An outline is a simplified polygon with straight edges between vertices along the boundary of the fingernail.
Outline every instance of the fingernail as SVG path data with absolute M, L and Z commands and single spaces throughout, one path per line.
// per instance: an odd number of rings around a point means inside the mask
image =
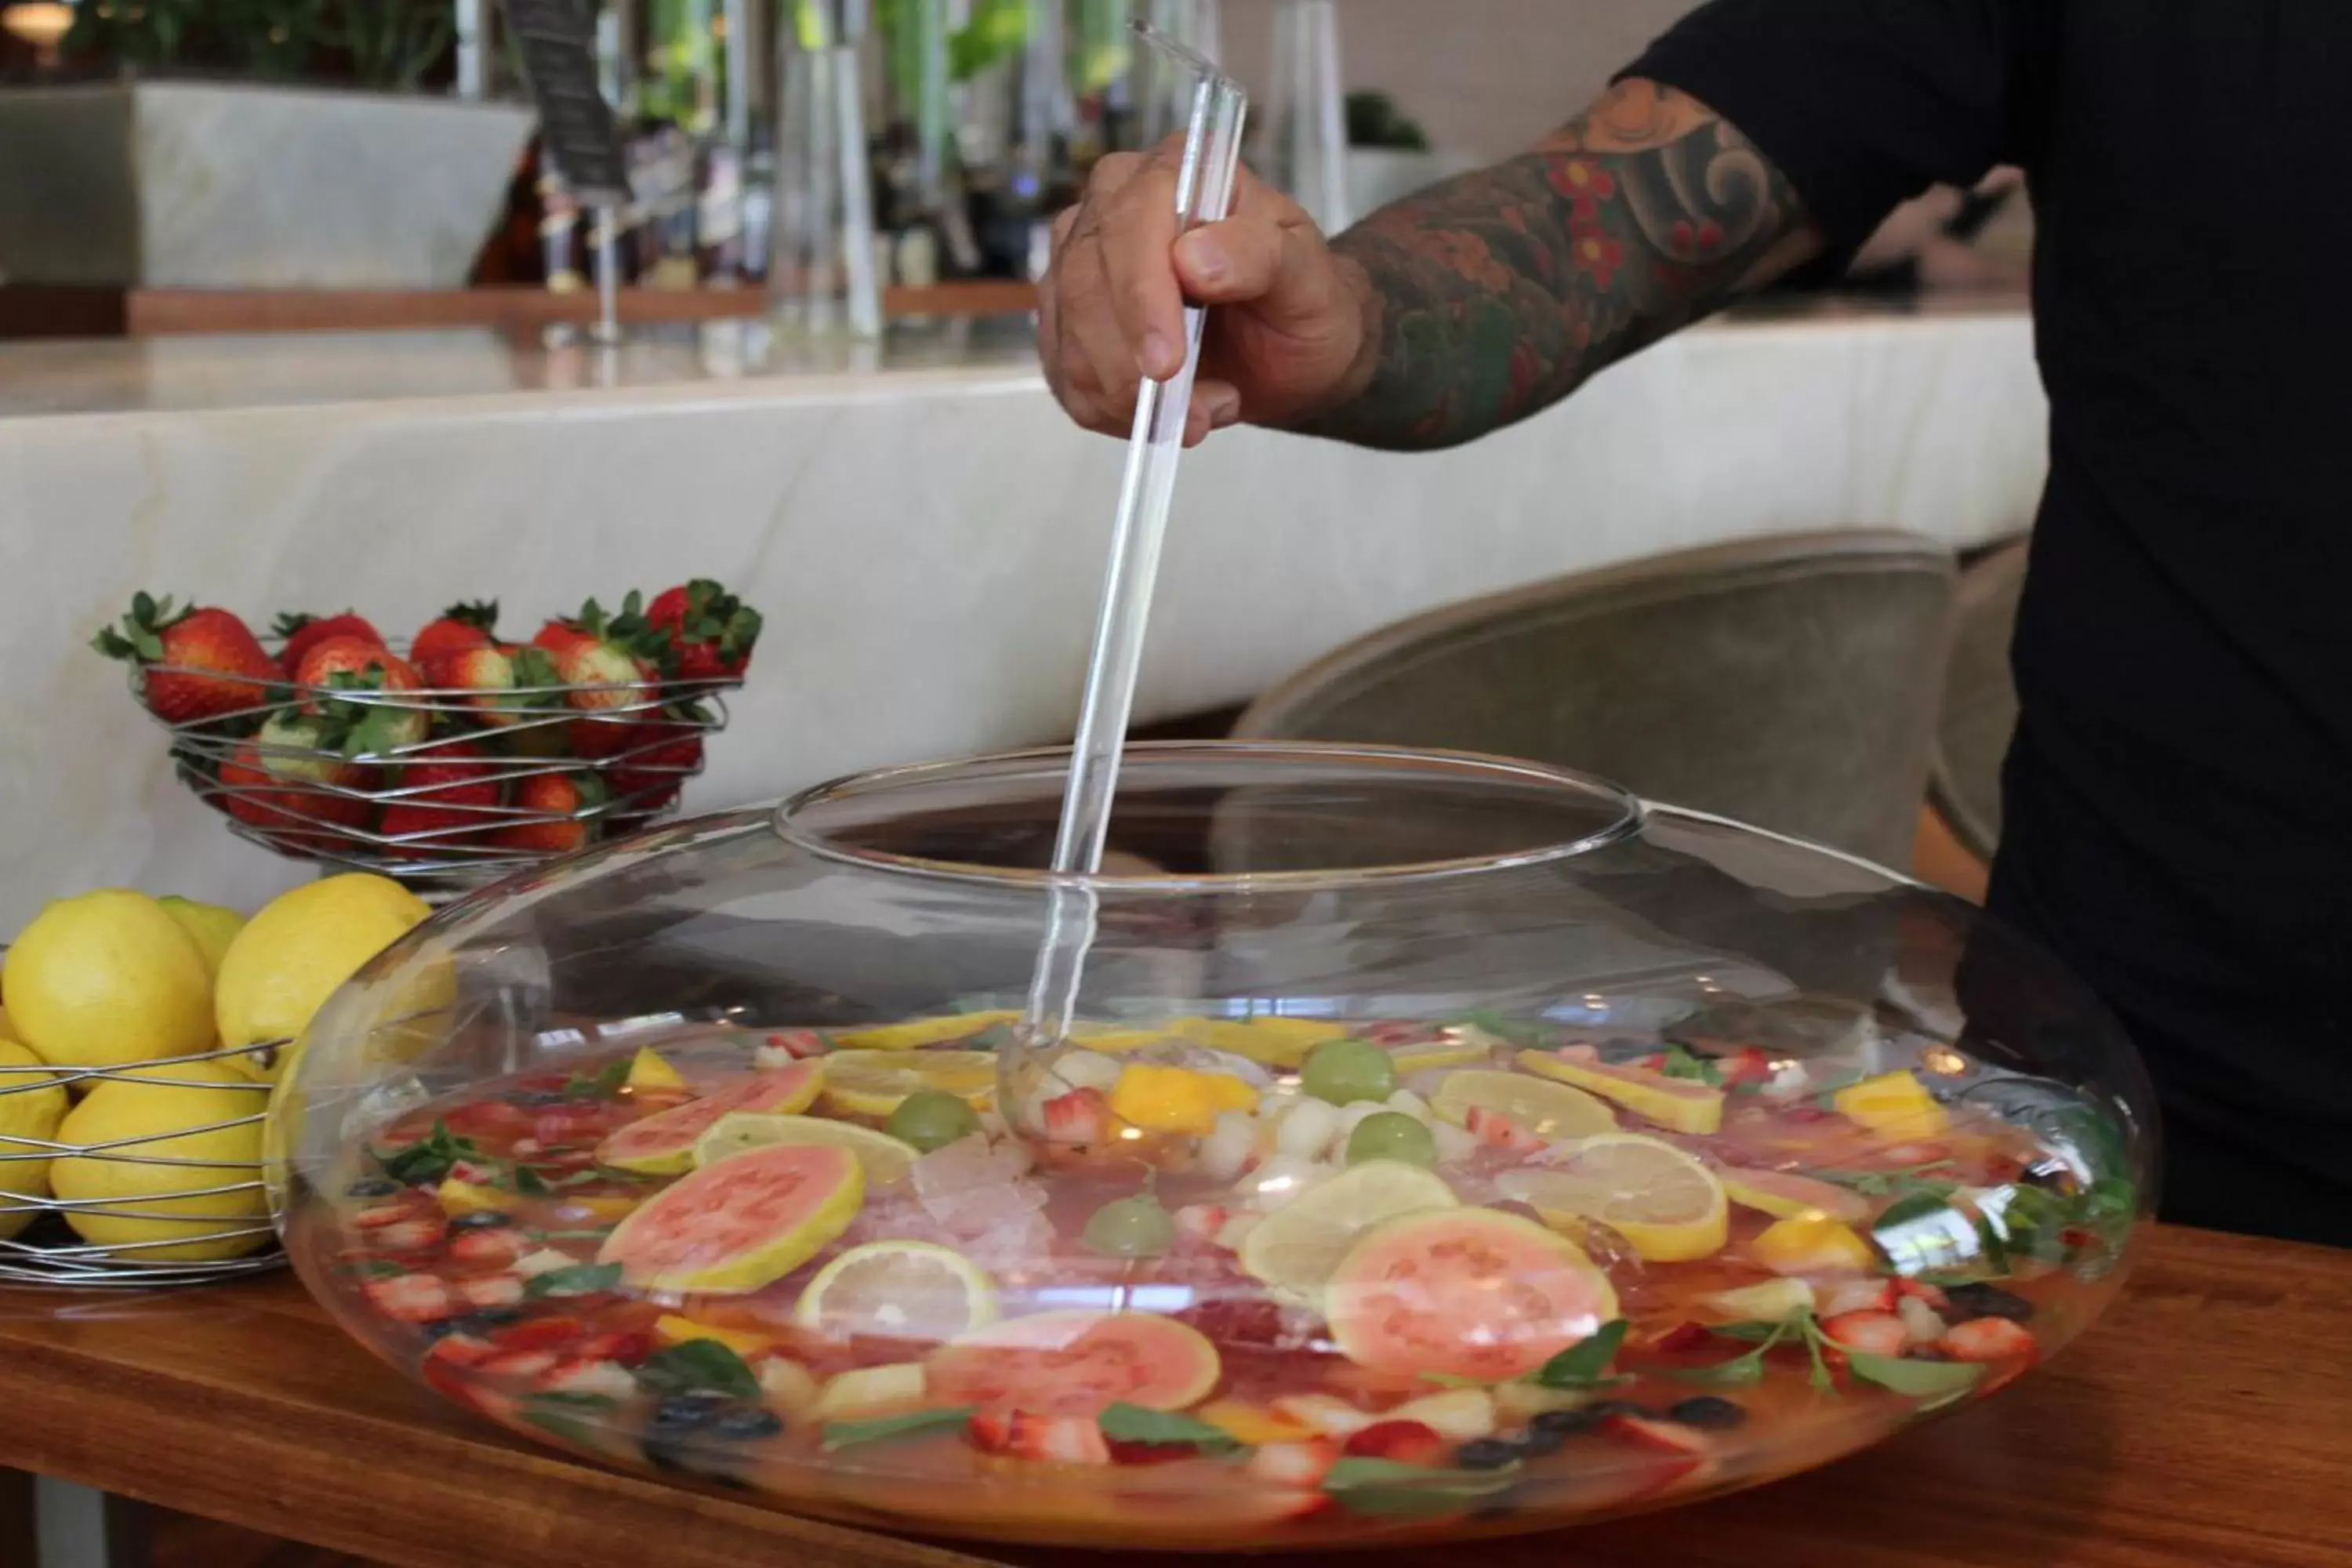
M 1181 353 L 1171 340 L 1157 331 L 1146 333 L 1139 356 L 1140 370 L 1148 376 L 1161 378 L 1171 374 L 1181 366 Z
M 1223 279 L 1228 270 L 1227 260 L 1214 242 L 1204 236 L 1187 236 L 1183 241 L 1185 267 L 1196 283 L 1213 285 Z
M 1222 427 L 1234 422 L 1239 416 L 1241 400 L 1237 390 L 1230 387 L 1220 387 L 1209 393 L 1203 401 L 1213 427 Z

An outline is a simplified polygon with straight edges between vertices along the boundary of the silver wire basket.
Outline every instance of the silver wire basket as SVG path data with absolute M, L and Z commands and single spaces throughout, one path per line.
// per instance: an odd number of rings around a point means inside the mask
M 5 1126 L 8 1100 L 59 1086 L 77 1096 L 106 1079 L 129 1079 L 188 1089 L 218 1102 L 184 1125 L 99 1143 L 72 1143 L 0 1131 L 0 1228 L 17 1227 L 16 1234 L 0 1238 L 0 1283 L 51 1288 L 158 1289 L 264 1273 L 284 1266 L 269 1213 L 260 1161 L 194 1159 L 151 1152 L 166 1140 L 263 1123 L 271 1086 L 257 1079 L 241 1087 L 173 1074 L 181 1062 L 234 1063 L 236 1058 L 266 1056 L 288 1042 L 266 1042 L 166 1062 L 119 1068 L 88 1068 L 0 1063 L 0 1126 Z M 44 1173 L 60 1157 L 135 1168 L 134 1191 L 105 1198 L 61 1199 L 35 1188 L 23 1173 L 37 1164 Z M 149 1239 L 93 1242 L 76 1230 L 75 1221 L 110 1221 L 165 1227 Z M 188 1250 L 231 1252 L 233 1257 L 188 1258 Z
M 262 703 L 198 721 L 160 724 L 171 731 L 176 773 L 185 786 L 227 818 L 231 832 L 286 857 L 425 884 L 476 884 L 528 868 L 595 840 L 635 830 L 676 810 L 684 782 L 701 773 L 705 742 L 727 723 L 725 694 L 742 684 L 732 679 L 651 679 L 625 686 L 552 684 L 502 689 L 488 710 L 479 691 L 448 689 L 398 690 L 331 689 L 289 681 L 272 682 Z M 265 721 L 317 710 L 354 709 L 420 716 L 426 735 L 417 742 L 358 753 L 272 741 Z M 455 740 L 472 742 L 488 753 L 475 782 L 495 786 L 495 804 L 448 802 L 446 784 L 404 784 L 405 766 L 446 761 Z M 567 809 L 543 809 L 519 801 L 537 779 L 569 776 L 583 797 Z M 385 830 L 385 813 L 404 804 L 427 805 L 448 820 L 425 828 Z M 209 674 L 161 664 L 132 668 L 132 689 L 153 674 Z M 600 742 L 595 755 L 567 744 L 583 724 Z M 573 699 L 590 694 L 617 699 L 610 706 L 583 709 Z

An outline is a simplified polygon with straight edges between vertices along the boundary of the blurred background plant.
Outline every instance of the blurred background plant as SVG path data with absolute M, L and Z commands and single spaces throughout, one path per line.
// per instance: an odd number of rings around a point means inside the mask
M 416 89 L 446 58 L 456 33 L 455 0 L 78 0 L 72 26 L 59 45 L 63 54 L 138 70 L 220 74 L 272 82 L 320 81 L 394 90 Z

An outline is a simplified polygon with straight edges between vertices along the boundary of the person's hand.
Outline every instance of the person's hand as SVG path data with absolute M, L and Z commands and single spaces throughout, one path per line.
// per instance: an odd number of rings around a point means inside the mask
M 1082 201 L 1055 221 L 1051 266 L 1039 291 L 1039 346 L 1046 379 L 1064 407 L 1082 426 L 1108 434 L 1128 434 L 1141 377 L 1165 380 L 1182 368 L 1185 302 L 1210 306 L 1185 439 L 1193 445 L 1213 429 L 1243 421 L 1279 425 L 1298 423 L 1346 398 L 1366 374 L 1367 291 L 1360 270 L 1336 258 L 1302 208 L 1243 169 L 1238 174 L 1233 216 L 1179 236 L 1174 194 L 1181 142 L 1171 142 L 1150 155 L 1111 154 L 1097 163 Z

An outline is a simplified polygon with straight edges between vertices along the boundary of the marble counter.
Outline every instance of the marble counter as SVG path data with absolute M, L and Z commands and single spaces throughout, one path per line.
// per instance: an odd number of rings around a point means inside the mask
M 278 609 L 360 607 L 389 630 L 408 630 L 453 599 L 497 596 L 520 631 L 585 598 L 706 574 L 726 579 L 769 616 L 759 662 L 688 806 L 729 806 L 871 764 L 1053 739 L 1070 729 L 1122 451 L 1062 420 L 1013 323 L 931 330 L 856 360 L 781 357 L 734 328 L 644 340 L 620 352 L 519 350 L 483 335 L 437 334 L 0 346 L 0 575 L 16 592 L 1 625 L 0 932 L 15 929 L 50 895 L 110 881 L 251 902 L 307 873 L 236 840 L 171 779 L 161 737 L 87 640 L 141 588 L 228 605 L 259 622 Z M 1185 461 L 1139 697 L 1140 722 L 1240 700 L 1346 638 L 1428 606 L 1549 575 L 1739 536 L 1841 527 L 1898 527 L 1968 546 L 2024 526 L 2043 474 L 2045 411 L 2022 308 L 1996 302 L 1916 312 L 1825 304 L 1706 325 L 1608 373 L 1565 406 L 1470 449 L 1413 458 L 1372 454 L 1253 431 L 1225 432 Z

